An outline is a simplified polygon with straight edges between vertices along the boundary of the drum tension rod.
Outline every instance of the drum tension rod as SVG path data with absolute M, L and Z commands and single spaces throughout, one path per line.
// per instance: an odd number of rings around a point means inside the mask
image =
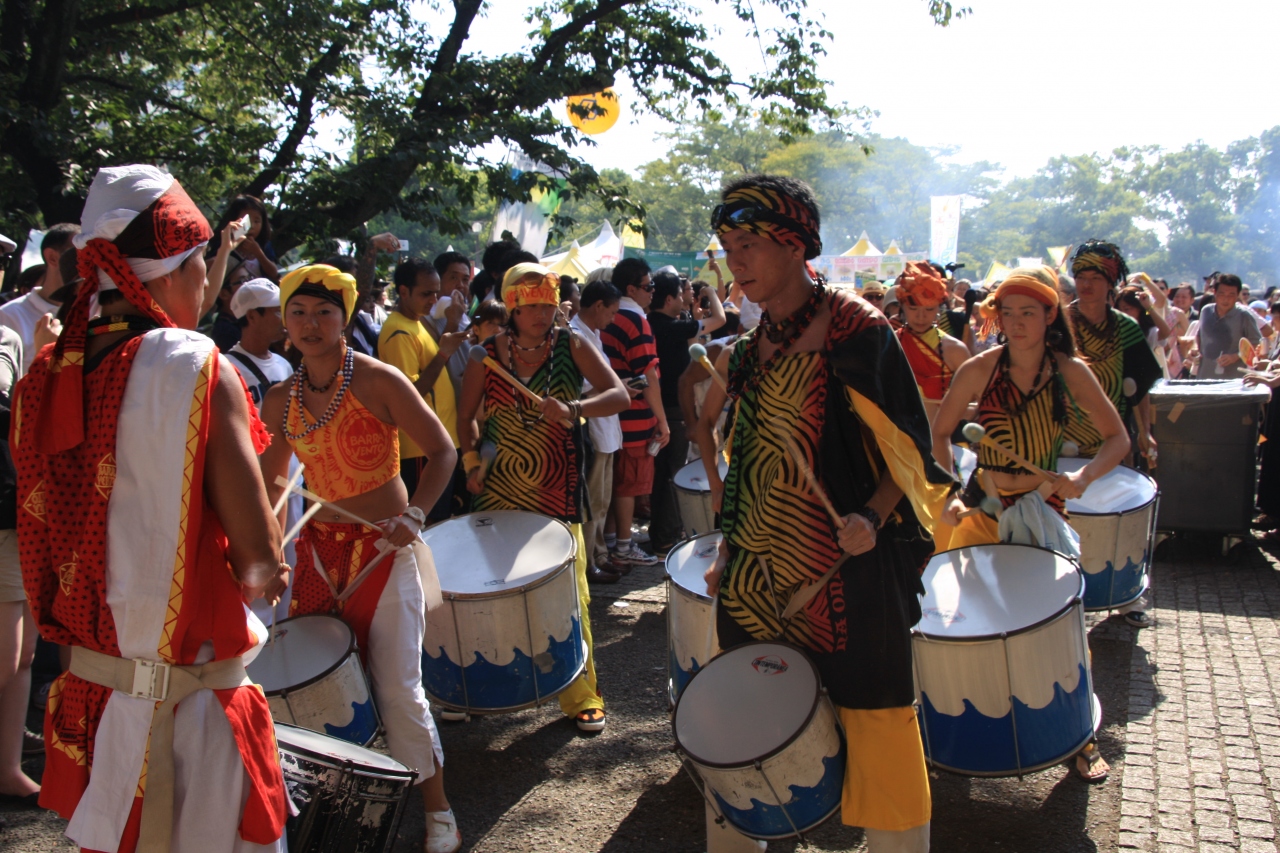
M 767 774 L 763 771 L 761 761 L 757 760 L 752 763 L 758 773 L 762 776 L 779 806 L 791 827 L 795 837 L 800 843 L 805 843 L 805 839 L 802 833 L 798 829 L 787 808 L 783 803 Z
M 1010 711 L 1017 776 L 1021 782 L 1023 775 L 1023 767 L 1021 762 L 1017 723 L 1016 698 L 1013 691 L 1011 662 L 1009 655 L 1008 636 L 1007 632 L 1001 632 L 1000 636 L 1006 661 L 1006 677 L 1009 688 Z
M 687 757 L 678 744 L 673 744 L 670 750 L 679 757 L 682 769 L 688 774 L 696 790 L 701 794 L 708 805 L 717 816 L 714 822 L 718 825 L 725 825 L 727 819 L 719 807 L 707 793 L 706 786 L 695 771 L 690 768 Z

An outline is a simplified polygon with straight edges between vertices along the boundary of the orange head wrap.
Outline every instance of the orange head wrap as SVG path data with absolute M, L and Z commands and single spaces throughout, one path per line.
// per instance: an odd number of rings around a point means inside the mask
M 901 301 L 911 306 L 936 306 L 945 301 L 947 293 L 945 282 L 929 264 L 920 262 L 908 262 L 896 282 Z
M 504 276 L 502 287 L 502 299 L 508 310 L 514 311 L 518 307 L 543 304 L 556 306 L 560 305 L 559 290 L 560 277 L 541 264 L 526 262 L 512 267 Z
M 1004 297 L 1017 294 L 1028 296 L 1050 308 L 1059 308 L 1059 292 L 1056 284 L 1058 275 L 1052 268 L 1042 265 L 1037 267 L 1020 267 L 1013 270 L 1000 284 L 997 288 L 980 306 L 980 312 L 985 321 L 984 332 L 993 326 L 999 314 L 999 303 Z

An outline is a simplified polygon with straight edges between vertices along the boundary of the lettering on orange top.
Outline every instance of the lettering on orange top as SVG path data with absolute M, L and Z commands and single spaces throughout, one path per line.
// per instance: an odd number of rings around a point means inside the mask
M 369 492 L 399 476 L 399 442 L 397 429 L 377 418 L 348 390 L 335 416 L 325 425 L 291 444 L 298 458 L 306 467 L 304 477 L 309 489 L 330 502 L 338 501 Z M 286 416 L 287 431 L 294 435 L 301 433 L 316 420 L 290 395 Z

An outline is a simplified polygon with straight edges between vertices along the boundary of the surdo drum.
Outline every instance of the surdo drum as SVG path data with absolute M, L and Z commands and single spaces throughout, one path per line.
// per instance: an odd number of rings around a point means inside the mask
M 924 570 L 923 618 L 913 631 L 913 654 L 919 715 L 926 757 L 936 767 L 967 775 L 992 776 L 1019 775 L 1048 767 L 1074 754 L 1092 738 L 1101 716 L 1093 695 L 1082 603 L 1085 580 L 1075 563 L 1057 552 L 1029 546 L 1001 544 L 951 550 L 934 556 Z
M 684 465 L 675 475 L 673 479 L 680 515 L 686 535 L 691 537 L 717 530 L 710 488 L 703 463 L 700 459 Z M 728 463 L 718 454 L 718 469 L 722 480 L 727 475 Z
M 262 687 L 274 720 L 361 745 L 368 745 L 377 735 L 379 723 L 368 680 L 361 665 L 354 633 L 342 620 L 328 615 L 312 614 L 282 620 L 273 629 L 274 641 L 263 644 L 259 653 L 245 669 L 253 681 Z
M 669 660 L 669 700 L 673 705 L 694 674 L 708 663 L 719 651 L 715 628 L 713 602 L 706 592 L 705 572 L 715 564 L 722 535 L 714 531 L 684 541 L 670 551 L 666 559 L 667 589 L 667 617 Z
M 566 524 L 531 512 L 496 511 L 455 517 L 425 529 L 420 537 L 432 550 L 445 603 L 427 613 L 422 664 L 425 689 L 431 699 L 448 708 L 469 713 L 500 713 L 542 704 L 566 689 L 584 670 L 586 659 L 575 574 L 577 545 Z
M 706 800 L 740 833 L 762 840 L 800 835 L 826 820 L 840 808 L 845 767 L 845 747 L 834 707 L 822 688 L 816 667 L 799 647 L 781 642 L 750 642 L 721 653 L 695 674 L 680 695 L 672 720 L 678 750 L 700 779 Z
M 1135 601 L 1146 591 L 1159 501 L 1156 483 L 1152 478 L 1133 469 L 1119 466 L 1091 484 L 1080 498 L 1068 500 L 1066 504 L 1071 526 L 1081 537 L 1081 561 L 1086 583 L 1084 606 L 1087 611 L 1099 611 L 1122 607 Z M 1093 461 L 1088 458 L 1061 458 L 1057 470 L 1063 474 L 1076 471 Z
M 417 775 L 415 771 L 386 756 L 344 741 L 292 726 L 276 723 L 275 731 L 287 795 L 298 813 L 285 821 L 289 853 L 379 853 L 390 850 L 395 839 L 403 808 Z

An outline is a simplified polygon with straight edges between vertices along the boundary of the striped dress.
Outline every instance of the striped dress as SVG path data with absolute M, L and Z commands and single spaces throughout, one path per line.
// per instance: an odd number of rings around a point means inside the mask
M 514 510 L 538 513 L 572 524 L 581 522 L 582 459 L 583 446 L 580 426 L 569 428 L 539 417 L 540 409 L 493 371 L 486 371 L 484 397 L 485 422 L 482 440 L 494 443 L 498 451 L 485 479 L 484 487 L 473 503 L 474 511 Z M 582 397 L 583 377 L 571 353 L 577 337 L 567 329 L 556 329 L 550 356 L 526 383 L 540 397 L 545 394 L 567 403 Z M 493 337 L 483 344 L 488 354 L 501 363 Z
M 1080 357 L 1086 362 L 1123 421 L 1128 425 L 1131 405 L 1139 402 L 1162 375 L 1162 371 L 1138 323 L 1130 317 L 1112 308 L 1108 309 L 1107 317 L 1101 326 L 1094 326 L 1087 321 L 1073 302 L 1070 313 Z M 1095 456 L 1104 441 L 1088 412 L 1073 412 L 1065 437 L 1079 445 L 1080 456 Z M 1123 386 L 1125 378 L 1133 378 L 1136 388 L 1134 395 L 1125 395 Z

